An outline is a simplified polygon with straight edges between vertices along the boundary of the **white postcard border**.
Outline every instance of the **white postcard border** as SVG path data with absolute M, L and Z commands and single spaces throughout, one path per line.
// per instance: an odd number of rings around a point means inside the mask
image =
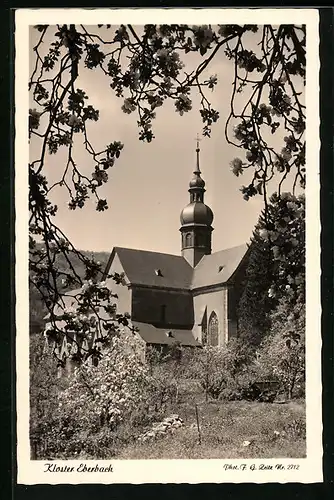
M 319 17 L 317 9 L 161 9 L 17 9 L 15 17 L 15 198 L 16 222 L 15 228 L 16 244 L 16 362 L 17 384 L 17 456 L 18 472 L 17 483 L 22 484 L 62 484 L 99 483 L 103 484 L 122 483 L 222 483 L 227 482 L 280 483 L 291 482 L 310 483 L 322 481 L 322 420 L 320 267 L 320 200 L 319 157 L 320 146 L 319 129 Z M 46 461 L 30 461 L 29 442 L 29 327 L 28 268 L 28 188 L 27 159 L 29 155 L 27 119 L 29 104 L 27 85 L 29 70 L 29 26 L 39 24 L 78 23 L 90 25 L 108 22 L 112 24 L 184 23 L 189 24 L 307 24 L 307 78 L 306 93 L 307 123 L 306 132 L 308 173 L 306 192 L 306 291 L 307 308 L 306 353 L 307 358 L 306 375 L 307 459 L 222 460 L 163 460 L 59 461 L 52 462 L 58 467 L 73 467 L 73 472 L 46 472 Z M 112 472 L 80 472 L 76 469 L 82 462 L 88 467 L 100 466 L 112 468 Z M 236 470 L 228 466 L 245 464 L 245 470 Z M 259 469 L 260 464 L 274 469 Z M 284 470 L 280 469 L 279 464 L 284 464 Z

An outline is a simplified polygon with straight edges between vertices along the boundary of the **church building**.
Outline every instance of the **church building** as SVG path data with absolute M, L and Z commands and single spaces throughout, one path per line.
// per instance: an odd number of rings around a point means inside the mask
M 181 251 L 179 255 L 116 247 L 112 251 L 103 278 L 118 296 L 118 313 L 130 313 L 132 325 L 138 329 L 139 335 L 146 345 L 158 345 L 162 346 L 178 342 L 184 346 L 198 346 L 208 344 L 215 346 L 222 346 L 232 337 L 238 334 L 237 306 L 245 271 L 248 251 L 248 245 L 246 244 L 212 253 L 213 211 L 204 203 L 205 189 L 205 182 L 201 176 L 199 161 L 199 142 L 197 142 L 196 154 L 197 158 L 196 166 L 189 184 L 189 202 L 181 212 L 180 221 Z M 117 286 L 112 278 L 106 278 L 113 273 L 124 274 L 124 283 Z
M 242 291 L 249 251 L 247 244 L 225 249 L 212 253 L 213 211 L 204 203 L 205 183 L 201 176 L 199 161 L 199 143 L 197 142 L 196 154 L 197 158 L 196 166 L 189 184 L 189 202 L 181 212 L 180 221 L 181 251 L 179 255 L 117 247 L 113 248 L 103 275 L 102 279 L 117 297 L 117 313 L 130 315 L 131 325 L 137 332 L 137 336 L 143 357 L 149 347 L 165 348 L 176 343 L 185 347 L 200 347 L 206 345 L 223 346 L 233 337 L 238 336 L 238 304 Z M 59 359 L 64 359 L 68 370 L 72 371 L 72 365 L 67 356 L 80 345 L 84 348 L 89 349 L 88 341 L 75 333 L 68 332 L 56 347 Z M 123 276 L 122 282 L 117 285 L 111 276 L 116 273 Z M 68 306 L 74 305 L 75 301 L 70 302 L 72 293 L 77 294 L 77 290 L 67 295 Z M 98 338 L 97 331 L 89 342 L 93 345 Z M 60 318 L 59 325 L 60 330 L 64 322 Z M 61 307 L 58 314 L 63 315 Z

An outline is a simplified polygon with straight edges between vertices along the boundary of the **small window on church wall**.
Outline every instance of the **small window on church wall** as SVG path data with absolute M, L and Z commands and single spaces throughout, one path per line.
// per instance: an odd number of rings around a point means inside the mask
M 208 343 L 213 346 L 218 346 L 218 339 L 219 325 L 218 318 L 215 312 L 213 311 L 210 316 L 208 328 Z

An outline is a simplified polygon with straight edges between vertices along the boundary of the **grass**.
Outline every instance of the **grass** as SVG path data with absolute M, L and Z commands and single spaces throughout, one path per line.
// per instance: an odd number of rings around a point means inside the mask
M 201 438 L 200 445 L 196 421 L 195 400 L 182 402 L 171 408 L 171 412 L 176 413 L 184 420 L 184 426 L 178 429 L 172 434 L 158 439 L 153 442 L 133 442 L 124 447 L 116 457 L 120 459 L 237 459 L 264 458 L 302 458 L 306 456 L 305 430 L 305 402 L 301 400 L 289 402 L 284 404 L 249 402 L 244 401 L 236 402 L 203 402 L 198 405 L 198 409 Z M 250 446 L 243 446 L 243 441 L 251 441 Z

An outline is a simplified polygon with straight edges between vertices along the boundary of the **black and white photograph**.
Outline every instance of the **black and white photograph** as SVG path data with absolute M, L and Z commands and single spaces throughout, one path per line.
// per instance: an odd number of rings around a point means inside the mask
M 152 9 L 22 10 L 16 12 L 16 126 L 15 199 L 16 207 L 17 383 L 18 480 L 25 484 L 96 482 L 321 482 L 321 393 L 319 161 L 319 65 L 318 16 L 315 10 Z

